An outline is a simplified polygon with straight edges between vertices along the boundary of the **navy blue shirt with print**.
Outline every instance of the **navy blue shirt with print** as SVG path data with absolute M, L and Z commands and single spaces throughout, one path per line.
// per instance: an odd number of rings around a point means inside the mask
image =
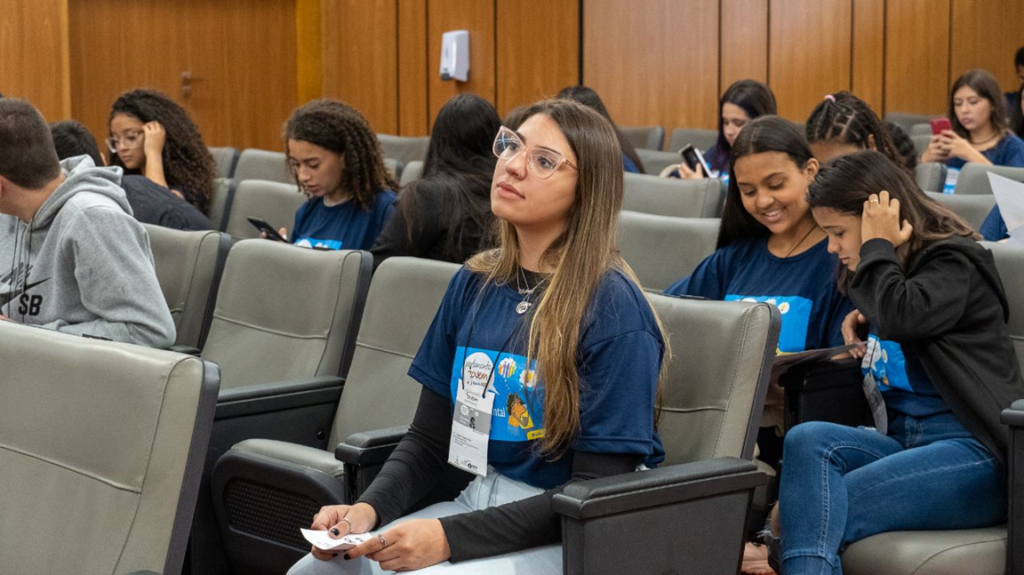
M 312 198 L 297 210 L 291 239 L 294 244 L 305 247 L 333 249 L 369 250 L 394 210 L 395 193 L 389 190 L 384 190 L 376 194 L 369 210 L 362 209 L 354 199 L 335 206 L 327 207 L 321 197 Z
M 736 300 L 768 302 L 779 308 L 782 319 L 778 350 L 784 354 L 843 345 L 843 339 L 840 330 L 843 319 L 854 308 L 850 300 L 838 292 L 836 286 L 838 259 L 827 251 L 827 241 L 823 240 L 805 252 L 784 259 L 769 253 L 766 238 L 736 241 L 718 250 L 702 262 L 690 276 L 671 285 L 664 293 L 671 295 L 692 295 L 717 300 Z
M 488 463 L 503 475 L 546 490 L 568 482 L 572 468 L 572 452 L 551 463 L 538 450 L 537 440 L 543 437 L 545 429 L 543 376 L 535 374 L 536 362 L 527 367 L 525 357 L 529 315 L 519 315 L 515 307 L 525 299 L 513 287 L 491 283 L 481 289 L 484 278 L 463 268 L 453 278 L 438 312 L 410 368 L 409 375 L 428 388 L 454 402 L 467 359 L 474 369 L 494 370 L 487 392 L 495 395 L 488 447 Z M 578 370 L 581 379 L 580 408 L 580 431 L 572 450 L 596 453 L 637 454 L 650 468 L 664 459 L 664 451 L 654 427 L 654 408 L 663 344 L 654 316 L 641 291 L 621 273 L 612 270 L 603 277 L 582 323 L 578 350 Z
M 925 417 L 951 411 L 934 387 L 917 355 L 910 346 L 905 347 L 897 342 L 879 339 L 873 331 L 868 337 L 873 344 L 868 346 L 868 350 L 876 349 L 868 359 L 869 365 L 862 366 L 862 373 L 871 372 L 881 391 L 892 420 L 898 413 L 916 417 Z

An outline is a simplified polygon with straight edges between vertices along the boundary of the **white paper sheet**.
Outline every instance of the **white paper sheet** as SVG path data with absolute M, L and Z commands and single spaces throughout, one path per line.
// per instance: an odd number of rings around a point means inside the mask
M 992 172 L 987 172 L 991 188 L 1003 219 L 1006 224 L 1010 237 L 1010 241 L 1014 243 L 1024 243 L 1024 184 L 999 175 Z
M 326 530 L 318 530 L 300 529 L 304 538 L 317 548 L 325 550 L 348 550 L 375 536 L 371 533 L 351 534 L 345 536 L 338 539 L 332 539 Z

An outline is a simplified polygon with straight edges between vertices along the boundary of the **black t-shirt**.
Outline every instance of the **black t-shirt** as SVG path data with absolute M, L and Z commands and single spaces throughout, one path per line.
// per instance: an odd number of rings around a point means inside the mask
M 125 191 L 128 203 L 132 208 L 135 218 L 141 222 L 179 230 L 214 230 L 212 222 L 195 207 L 177 196 L 168 189 L 140 175 L 124 175 L 120 185 Z

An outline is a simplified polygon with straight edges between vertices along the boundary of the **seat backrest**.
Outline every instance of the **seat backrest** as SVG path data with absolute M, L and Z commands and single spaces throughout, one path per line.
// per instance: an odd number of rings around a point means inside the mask
M 207 332 L 226 258 L 231 245 L 230 237 L 226 234 L 212 231 L 180 231 L 143 223 L 149 235 L 157 278 L 172 316 L 177 332 L 176 345 L 200 348 Z
M 637 149 L 661 150 L 664 141 L 665 131 L 662 126 L 618 126 L 618 129 L 627 140 Z
M 222 388 L 300 379 L 323 375 L 346 375 L 372 269 L 372 256 L 364 251 L 319 251 L 266 240 L 246 240 L 237 243 L 228 255 L 207 340 L 202 351 L 202 358 L 218 363 L 222 371 Z
M 978 230 L 996 203 L 993 195 L 970 195 L 944 194 L 940 192 L 926 192 L 928 196 L 942 203 L 962 218 L 974 229 Z
M 683 147 L 690 144 L 702 151 L 706 151 L 712 147 L 717 143 L 718 133 L 716 130 L 712 130 L 688 128 L 675 128 L 671 135 L 669 146 L 666 151 L 677 153 Z
M 660 293 L 675 281 L 689 275 L 702 260 L 714 252 L 721 220 L 714 218 L 678 218 L 627 211 L 621 211 L 619 217 L 619 248 L 622 256 L 634 271 L 645 289 Z
M 215 178 L 214 185 L 210 202 L 208 216 L 215 229 L 219 231 L 224 231 L 231 208 L 232 203 L 237 184 L 236 180 L 224 178 Z
M 281 227 L 292 228 L 296 211 L 306 200 L 305 195 L 298 191 L 296 185 L 260 180 L 245 180 L 237 184 L 224 230 L 235 240 L 258 238 L 260 231 L 248 221 L 249 216 L 267 221 L 275 230 Z
M 715 178 L 707 178 L 696 180 L 688 180 L 672 178 L 662 178 L 654 175 L 626 173 L 624 177 L 624 197 L 623 210 L 627 210 L 673 217 L 719 217 L 724 196 L 721 182 Z
M 1008 325 L 1008 331 L 1013 341 L 1019 363 L 1024 366 L 1024 246 L 1016 244 L 1004 243 L 982 242 L 983 245 L 992 251 L 1010 307 L 1010 315 Z
M 910 136 L 915 148 L 915 153 L 919 156 L 925 152 L 930 143 L 931 137 L 930 133 L 923 135 L 914 135 Z
M 382 134 L 378 134 L 378 140 L 380 144 L 383 158 L 395 158 L 403 165 L 407 164 L 412 161 L 424 161 L 430 141 L 430 136 L 416 137 L 411 137 Z
M 216 177 L 221 178 L 232 178 L 236 167 L 240 152 L 237 148 L 231 147 L 210 147 L 209 150 L 214 160 L 216 167 Z
M 646 174 L 658 176 L 663 169 L 670 165 L 680 164 L 681 158 L 676 152 L 668 152 L 638 148 L 636 151 L 638 157 Z
M 411 422 L 422 386 L 406 374 L 438 309 L 452 277 L 461 266 L 439 261 L 395 256 L 384 261 L 374 274 L 359 330 L 351 366 L 328 445 L 335 445 L 354 433 L 407 424 Z
M 384 166 L 393 180 L 398 181 L 400 173 L 401 173 L 403 164 L 397 159 L 387 157 L 383 159 Z
M 930 122 L 925 122 L 921 123 L 917 123 L 912 125 L 907 135 L 914 136 L 925 135 L 930 137 L 932 134 Z
M 946 175 L 946 165 L 936 162 L 927 162 L 925 163 L 919 163 L 915 168 L 915 177 L 918 187 L 922 190 L 928 192 L 941 192 L 945 183 Z
M 928 123 L 930 119 L 937 116 L 896 112 L 889 112 L 884 115 L 884 120 L 899 125 L 905 132 L 910 133 L 914 125 L 924 123 Z
M 218 382 L 217 367 L 194 357 L 127 344 L 96 340 L 0 321 L 0 485 L 0 571 L 7 573 L 84 573 L 125 574 L 141 570 L 180 574 L 214 414 Z
M 1024 168 L 990 165 L 974 163 L 966 163 L 961 170 L 956 183 L 955 194 L 970 194 L 974 195 L 983 194 L 993 194 L 987 173 L 992 172 L 1018 182 L 1024 182 Z
M 761 418 L 781 323 L 781 315 L 775 306 L 763 303 L 715 301 L 672 297 L 653 294 L 649 297 L 667 332 L 673 355 L 663 387 L 662 408 L 658 429 L 667 454 L 666 465 L 698 461 L 727 456 L 751 459 Z
M 410 162 L 403 168 L 399 182 L 400 187 L 404 187 L 413 182 L 421 178 L 424 166 L 424 162 L 418 160 Z
M 250 148 L 242 151 L 237 162 L 233 178 L 239 182 L 252 179 L 295 184 L 295 180 L 288 166 L 286 155 L 281 152 L 270 151 Z

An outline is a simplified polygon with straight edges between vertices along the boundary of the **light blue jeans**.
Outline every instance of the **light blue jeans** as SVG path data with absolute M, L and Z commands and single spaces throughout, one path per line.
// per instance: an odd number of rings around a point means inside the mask
M 847 544 L 887 531 L 979 528 L 996 525 L 1005 520 L 1007 506 L 1006 469 L 950 412 L 922 418 L 899 415 L 891 420 L 888 437 L 872 429 L 848 427 L 829 423 L 811 422 L 795 426 L 785 437 L 782 474 L 780 484 L 781 558 L 783 575 L 837 575 L 843 573 L 839 553 Z
M 549 545 L 510 554 L 455 563 L 444 562 L 415 572 L 425 575 L 562 575 L 562 545 Z M 508 478 L 489 468 L 487 476 L 474 479 L 455 501 L 435 504 L 408 515 L 379 529 L 383 531 L 394 525 L 410 519 L 425 518 L 437 518 L 497 506 L 540 494 L 542 490 Z M 321 561 L 308 554 L 288 571 L 288 575 L 376 575 L 392 572 L 382 570 L 378 563 L 364 557 L 348 561 L 344 560 L 341 555 L 329 561 Z

